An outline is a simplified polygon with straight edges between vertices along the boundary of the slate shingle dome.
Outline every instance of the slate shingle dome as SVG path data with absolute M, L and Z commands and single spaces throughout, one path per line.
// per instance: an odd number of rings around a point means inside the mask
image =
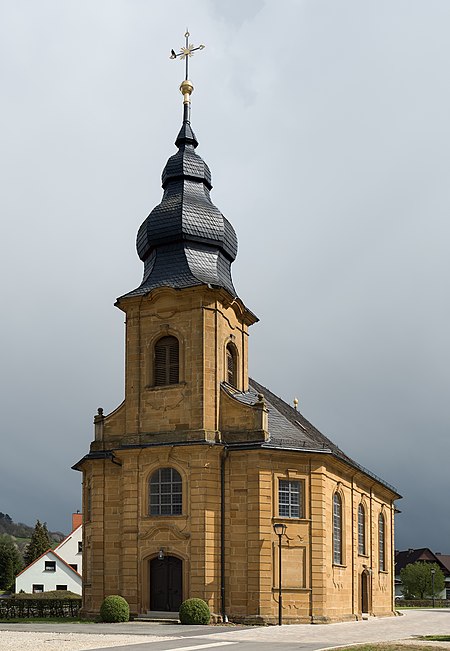
M 162 174 L 162 186 L 164 191 L 161 203 L 153 209 L 138 231 L 137 240 L 137 252 L 144 265 L 144 274 L 142 284 L 128 295 L 142 295 L 157 287 L 170 287 L 178 289 L 204 284 L 226 289 L 233 297 L 237 296 L 231 277 L 231 264 L 237 256 L 237 236 L 232 226 L 210 199 L 211 174 L 208 166 L 195 151 L 198 143 L 189 121 L 185 119 L 175 142 L 179 151 L 169 158 Z

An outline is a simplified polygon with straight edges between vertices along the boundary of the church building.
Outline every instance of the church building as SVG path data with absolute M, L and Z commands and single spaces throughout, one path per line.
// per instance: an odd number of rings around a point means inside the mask
M 125 395 L 123 403 L 106 416 L 100 408 L 94 419 L 94 439 L 87 454 L 73 468 L 83 473 L 83 613 L 88 616 L 97 616 L 103 599 L 112 593 L 124 596 L 133 615 L 164 611 L 177 612 L 182 601 L 193 596 L 206 600 L 216 617 L 246 623 L 277 623 L 282 593 L 282 623 L 322 623 L 359 619 L 368 615 L 386 616 L 394 614 L 394 501 L 400 497 L 394 488 L 351 459 L 292 407 L 248 376 L 248 330 L 258 319 L 235 292 L 230 267 L 237 254 L 237 239 L 233 227 L 211 200 L 211 171 L 196 151 L 198 143 L 190 122 L 191 82 L 186 79 L 180 87 L 184 99 L 183 122 L 175 142 L 177 150 L 168 160 L 162 174 L 163 198 L 141 225 L 137 237 L 137 252 L 145 267 L 141 284 L 115 302 L 126 318 Z

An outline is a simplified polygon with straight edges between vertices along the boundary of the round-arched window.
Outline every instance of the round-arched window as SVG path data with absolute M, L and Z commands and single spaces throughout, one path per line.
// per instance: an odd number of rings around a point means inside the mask
M 366 554 L 366 521 L 364 505 L 361 502 L 358 507 L 358 552 L 361 556 Z
M 237 353 L 234 344 L 228 342 L 226 349 L 226 382 L 237 389 Z
M 156 342 L 154 350 L 154 386 L 163 386 L 179 383 L 179 343 L 177 338 L 173 336 L 164 336 Z
M 386 571 L 386 551 L 385 528 L 385 521 L 384 517 L 381 512 L 379 516 L 378 527 L 378 539 L 379 571 Z
M 342 499 L 338 492 L 335 492 L 333 498 L 333 563 L 341 565 L 343 560 L 342 545 Z

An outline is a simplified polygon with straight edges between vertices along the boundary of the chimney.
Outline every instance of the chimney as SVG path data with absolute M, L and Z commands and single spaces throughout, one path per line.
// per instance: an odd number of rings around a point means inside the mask
M 77 512 L 72 514 L 72 532 L 82 524 L 82 515 L 83 514 L 78 511 Z

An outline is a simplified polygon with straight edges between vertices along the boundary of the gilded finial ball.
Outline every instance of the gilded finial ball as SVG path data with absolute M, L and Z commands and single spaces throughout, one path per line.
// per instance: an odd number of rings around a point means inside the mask
M 298 403 L 299 405 L 299 400 L 296 398 L 295 397 L 293 401 L 294 407 L 297 411 Z
M 191 95 L 194 89 L 194 87 L 191 81 L 189 80 L 185 80 L 181 83 L 180 88 L 180 92 L 184 95 Z

